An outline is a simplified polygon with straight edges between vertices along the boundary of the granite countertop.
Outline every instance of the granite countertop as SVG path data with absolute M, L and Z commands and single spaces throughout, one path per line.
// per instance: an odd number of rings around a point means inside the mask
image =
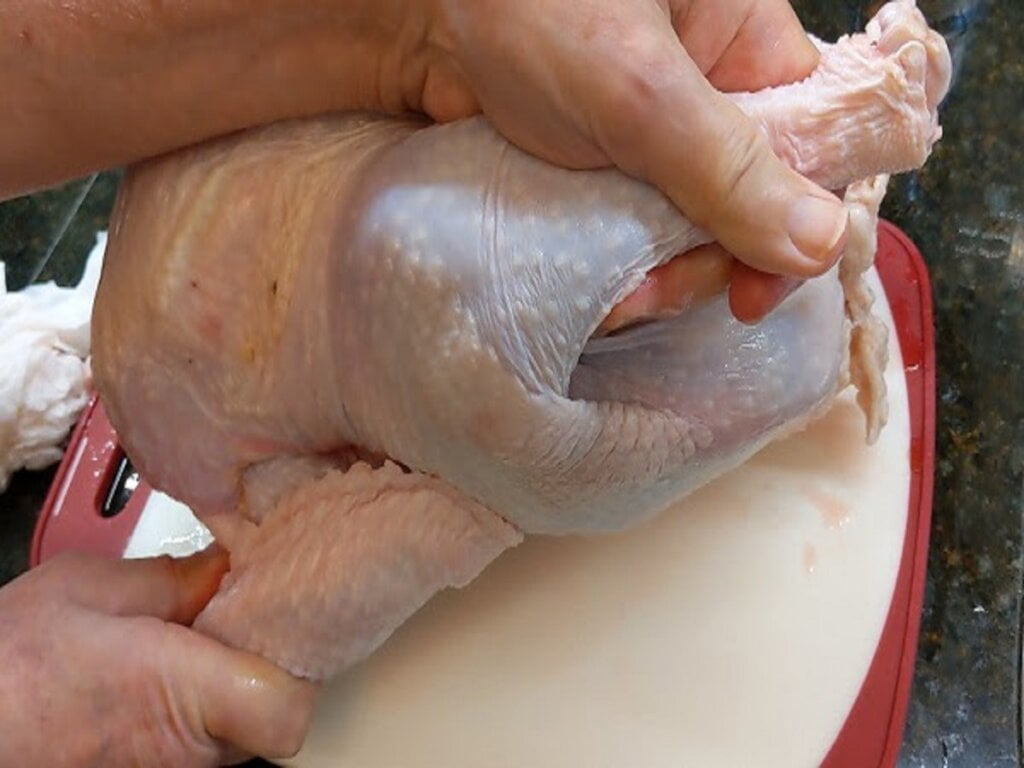
M 1020 726 L 1021 614 L 1024 499 L 1024 62 L 1018 45 L 1024 24 L 1024 3 L 1019 0 L 918 0 L 935 26 L 946 35 L 954 55 L 954 87 L 943 109 L 944 137 L 925 170 L 895 180 L 882 212 L 915 240 L 931 269 L 935 301 L 938 355 L 938 411 L 935 503 L 926 597 L 913 695 L 900 765 L 909 768 L 992 768 L 1021 765 Z M 105 226 L 119 177 L 108 173 L 0 205 L 0 260 L 6 262 L 8 285 L 15 289 L 34 279 L 77 280 L 96 231 Z M 0 585 L 25 570 L 31 529 L 52 475 L 52 470 L 17 475 L 0 499 Z M 794 6 L 808 28 L 826 39 L 861 26 L 880 3 L 855 0 L 794 0 Z

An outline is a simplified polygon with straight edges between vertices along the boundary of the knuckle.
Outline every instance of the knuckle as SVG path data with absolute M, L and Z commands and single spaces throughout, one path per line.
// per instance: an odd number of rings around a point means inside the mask
M 79 569 L 92 560 L 92 557 L 81 552 L 67 551 L 57 555 L 46 564 L 46 567 L 53 572 L 57 572 L 62 573 Z
M 607 82 L 607 107 L 610 117 L 631 123 L 636 118 L 641 118 L 657 114 L 664 105 L 666 90 L 674 64 L 661 41 L 649 33 L 637 33 L 623 41 L 619 67 Z
M 39 570 L 39 577 L 50 581 L 68 591 L 72 591 L 78 584 L 89 579 L 89 571 L 94 562 L 93 556 L 78 552 L 69 551 L 61 553 L 42 565 Z
M 149 639 L 150 657 L 135 669 L 135 673 L 126 685 L 135 692 L 131 700 L 140 703 L 138 719 L 144 747 L 142 757 L 149 759 L 153 765 L 215 765 L 219 747 L 214 738 L 208 734 L 203 724 L 193 680 L 183 669 L 181 657 L 194 651 L 190 630 L 173 624 L 165 625 L 154 620 L 145 619 L 145 624 L 154 629 Z
M 766 139 L 761 133 L 744 121 L 735 121 L 722 135 L 710 174 L 713 205 L 730 208 L 740 202 L 743 196 L 749 194 L 752 186 L 762 170 L 764 161 L 770 156 Z
M 663 132 L 663 121 L 674 111 L 673 96 L 677 91 L 678 62 L 664 44 L 648 33 L 639 33 L 625 42 L 616 66 L 602 82 L 591 120 L 591 129 L 598 144 L 613 162 L 627 172 L 647 178 L 657 165 L 659 134 Z

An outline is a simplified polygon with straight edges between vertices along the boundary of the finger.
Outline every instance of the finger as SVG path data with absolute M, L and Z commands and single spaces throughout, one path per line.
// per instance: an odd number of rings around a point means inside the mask
M 68 596 L 83 606 L 111 615 L 145 615 L 179 623 L 190 623 L 215 593 L 228 566 L 227 554 L 215 545 L 202 552 L 187 558 L 177 559 L 167 557 L 133 560 L 117 560 L 81 555 L 57 558 L 54 563 L 62 570 Z
M 219 758 L 220 765 L 231 766 L 238 765 L 249 761 L 253 759 L 253 754 L 231 745 L 224 744 L 221 748 Z
M 732 39 L 706 75 L 713 86 L 724 91 L 748 91 L 795 82 L 804 79 L 816 68 L 820 57 L 819 52 L 807 35 L 788 0 L 760 0 L 754 3 L 746 2 L 750 10 Z
M 422 90 L 422 110 L 437 122 L 443 123 L 465 118 L 480 113 L 480 106 L 468 82 L 450 58 L 444 58 L 433 63 L 428 70 Z
M 702 2 L 698 0 L 671 0 L 669 6 L 672 25 L 681 43 L 700 71 L 706 75 L 715 65 L 736 35 L 745 20 L 750 14 L 751 0 L 719 0 L 715 2 Z
M 196 739 L 210 738 L 221 743 L 223 758 L 236 758 L 243 753 L 274 759 L 291 757 L 300 749 L 308 729 L 318 688 L 311 682 L 297 679 L 260 657 L 224 646 L 212 639 L 181 627 L 169 627 L 171 631 L 160 659 L 158 673 L 164 682 L 169 706 L 177 708 L 171 721 L 187 723 Z
M 626 51 L 603 51 L 604 40 L 596 44 L 596 55 L 624 63 L 606 77 L 591 107 L 589 120 L 604 152 L 620 167 L 650 181 L 664 191 L 687 216 L 743 262 L 765 272 L 810 278 L 827 270 L 837 258 L 848 221 L 846 211 L 838 199 L 788 168 L 775 156 L 762 132 L 725 96 L 711 87 L 682 49 L 670 27 L 666 33 L 651 27 L 618 44 Z
M 713 3 L 690 0 L 673 0 L 670 4 L 672 22 L 681 43 L 700 70 L 717 89 L 728 91 L 750 91 L 797 81 L 809 75 L 817 65 L 820 53 L 809 39 L 788 0 L 717 0 Z
M 614 307 L 598 329 L 599 334 L 607 334 L 628 326 L 681 312 L 701 301 L 723 292 L 728 285 L 731 264 L 734 258 L 717 244 L 707 244 L 678 256 L 649 272 L 641 286 Z
M 729 304 L 734 316 L 740 321 L 747 324 L 755 324 L 761 321 L 789 295 L 802 284 L 801 280 L 775 275 L 767 274 L 754 269 L 740 262 L 734 262 L 732 269 L 729 288 Z

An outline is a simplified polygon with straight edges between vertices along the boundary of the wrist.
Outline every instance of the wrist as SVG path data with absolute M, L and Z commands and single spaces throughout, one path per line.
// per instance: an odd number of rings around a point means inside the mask
M 323 0 L 318 4 L 322 11 L 311 15 L 299 40 L 283 42 L 301 57 L 299 78 L 321 83 L 325 92 L 308 96 L 318 103 L 301 112 L 364 109 L 394 113 L 420 109 L 423 84 L 431 57 L 431 39 L 438 17 L 436 0 Z

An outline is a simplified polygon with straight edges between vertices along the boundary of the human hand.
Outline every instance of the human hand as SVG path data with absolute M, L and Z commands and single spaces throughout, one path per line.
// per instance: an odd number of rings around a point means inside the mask
M 701 258 L 727 260 L 731 252 L 747 266 L 733 266 L 730 291 L 734 312 L 743 319 L 755 320 L 781 301 L 800 279 L 821 274 L 833 264 L 842 248 L 847 218 L 840 200 L 788 168 L 775 156 L 761 131 L 720 91 L 754 90 L 797 80 L 811 73 L 819 57 L 786 0 L 522 0 L 438 0 L 441 20 L 432 36 L 433 50 L 423 78 L 422 108 L 436 120 L 447 121 L 483 111 L 504 135 L 522 148 L 557 164 L 579 168 L 614 165 L 659 187 L 691 219 L 720 243 Z
M 269 757 L 288 757 L 298 751 L 310 720 L 315 686 L 293 678 L 259 657 L 231 649 L 186 628 L 216 589 L 228 563 L 223 551 L 215 550 L 183 560 L 164 559 L 113 561 L 79 555 L 64 555 L 28 573 L 0 590 L 0 764 L 42 766 L 215 766 L 253 754 Z

